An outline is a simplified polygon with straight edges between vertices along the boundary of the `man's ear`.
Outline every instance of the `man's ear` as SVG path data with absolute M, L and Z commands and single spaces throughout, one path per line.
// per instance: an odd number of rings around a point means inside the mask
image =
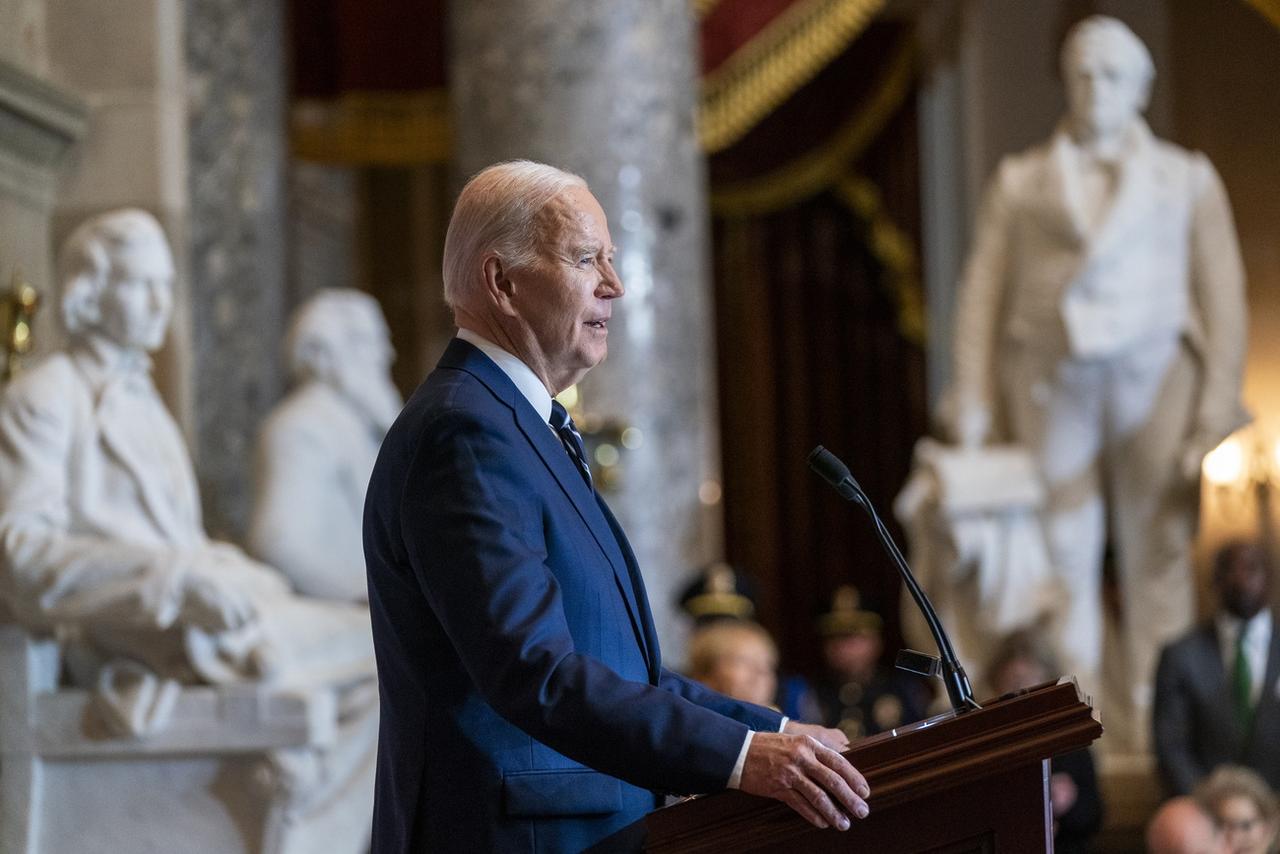
M 515 284 L 508 276 L 507 268 L 499 257 L 495 255 L 488 255 L 483 262 L 483 277 L 484 289 L 490 301 L 502 313 L 513 317 L 517 314 L 513 302 L 515 290 Z

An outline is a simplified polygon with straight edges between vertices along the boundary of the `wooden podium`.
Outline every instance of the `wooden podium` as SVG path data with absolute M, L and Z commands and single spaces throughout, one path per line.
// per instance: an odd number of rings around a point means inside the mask
M 997 700 L 976 711 L 945 714 L 858 742 L 845 756 L 864 774 L 871 789 L 870 815 L 846 832 L 815 829 L 781 802 L 732 791 L 694 799 L 652 813 L 616 837 L 617 847 L 603 846 L 601 850 L 642 850 L 648 852 L 783 852 L 838 851 L 950 854 L 974 852 L 1009 852 L 1016 854 L 1052 851 L 1052 823 L 1048 794 L 1048 758 L 1089 746 L 1103 731 L 1072 680 L 1064 679 Z

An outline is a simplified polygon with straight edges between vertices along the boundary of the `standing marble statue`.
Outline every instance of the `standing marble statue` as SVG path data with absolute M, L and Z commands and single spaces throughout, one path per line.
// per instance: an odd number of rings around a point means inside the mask
M 374 672 L 367 610 L 297 597 L 281 573 L 247 557 L 232 545 L 209 541 L 203 529 L 196 483 L 183 437 L 151 380 L 149 353 L 162 345 L 171 315 L 174 265 L 164 234 L 151 214 L 126 208 L 94 217 L 72 233 L 61 254 L 62 313 L 70 344 L 22 373 L 5 388 L 0 405 L 0 621 L 14 622 L 33 634 L 60 637 L 73 681 L 98 690 L 104 725 L 120 736 L 144 740 L 170 727 L 171 698 L 181 685 L 250 682 L 297 689 L 332 688 L 345 715 L 344 736 L 333 747 L 280 752 L 269 760 L 279 786 L 280 850 L 362 851 L 368 842 L 377 710 L 371 691 Z
M 1147 48 L 1122 22 L 1095 15 L 1075 25 L 1066 39 L 1061 60 L 1069 113 L 1048 142 L 1003 160 L 991 184 L 977 222 L 975 241 L 960 287 L 955 345 L 955 412 L 951 426 L 959 442 L 972 447 L 986 440 L 1013 441 L 1031 450 L 1047 491 L 1045 522 L 1051 560 L 1068 592 L 1052 632 L 1062 663 L 1092 692 L 1098 692 L 1103 642 L 1101 582 L 1104 549 L 1111 545 L 1122 606 L 1116 648 L 1107 653 L 1125 668 L 1126 695 L 1106 699 L 1131 720 L 1130 746 L 1143 746 L 1156 654 L 1164 642 L 1184 631 L 1195 615 L 1190 550 L 1197 518 L 1199 466 L 1205 454 L 1245 421 L 1240 399 L 1246 328 L 1243 270 L 1228 201 L 1220 179 L 1207 158 L 1154 137 L 1142 117 L 1155 73 Z
M 386 324 L 375 298 L 356 290 L 331 289 L 320 292 L 299 308 L 292 321 L 284 347 L 295 387 L 268 417 L 259 438 L 256 468 L 257 486 L 248 543 L 252 555 L 284 571 L 298 591 L 306 595 L 346 601 L 367 601 L 361 527 L 365 491 L 383 436 L 404 403 L 388 374 L 393 355 Z

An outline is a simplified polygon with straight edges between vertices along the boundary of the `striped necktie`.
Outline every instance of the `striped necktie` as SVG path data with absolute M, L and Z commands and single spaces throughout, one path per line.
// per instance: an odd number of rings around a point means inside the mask
M 552 411 L 549 422 L 559 436 L 566 451 L 577 467 L 589 488 L 594 488 L 590 468 L 587 462 L 585 448 L 583 440 L 564 406 L 559 402 L 553 399 L 552 404 Z

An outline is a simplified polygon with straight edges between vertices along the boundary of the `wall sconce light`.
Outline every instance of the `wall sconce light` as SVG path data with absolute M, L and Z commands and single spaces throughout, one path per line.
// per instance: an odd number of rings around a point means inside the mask
M 1253 424 L 1231 435 L 1206 456 L 1202 464 L 1203 476 L 1213 489 L 1225 499 L 1236 502 L 1238 511 L 1245 512 L 1251 502 L 1256 502 L 1259 530 L 1263 541 L 1269 546 L 1275 542 L 1271 509 L 1272 493 L 1280 483 L 1280 439 L 1270 431 Z
M 33 343 L 32 327 L 34 316 L 39 306 L 39 296 L 34 287 L 24 281 L 20 271 L 15 271 L 9 291 L 0 296 L 0 328 L 3 339 L 4 356 L 0 368 L 0 382 L 9 380 L 19 367 L 19 358 L 31 350 Z

